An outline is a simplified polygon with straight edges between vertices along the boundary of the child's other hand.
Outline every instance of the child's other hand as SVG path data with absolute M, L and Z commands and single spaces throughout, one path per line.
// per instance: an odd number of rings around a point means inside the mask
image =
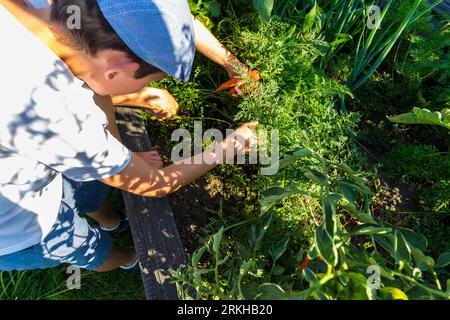
M 122 105 L 139 106 L 147 109 L 153 115 L 158 118 L 162 120 L 168 120 L 176 116 L 179 108 L 178 104 L 174 97 L 165 89 L 162 89 L 147 87 L 135 93 L 127 95 L 113 97 L 113 101 L 114 105 Z
M 135 152 L 135 154 L 136 154 L 141 158 L 150 166 L 155 169 L 159 169 L 163 167 L 163 164 L 160 156 L 158 152 L 156 151 L 151 151 L 149 152 Z

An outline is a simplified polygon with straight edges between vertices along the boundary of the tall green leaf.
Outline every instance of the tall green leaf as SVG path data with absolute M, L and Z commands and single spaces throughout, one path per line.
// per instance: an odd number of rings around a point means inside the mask
M 304 20 L 303 28 L 303 32 L 307 32 L 312 30 L 318 15 L 318 6 L 316 1 L 314 4 L 314 5 L 306 16 Z
M 336 205 L 336 202 L 343 198 L 339 195 L 332 195 L 322 200 L 322 203 L 323 213 L 325 224 L 325 228 L 332 238 L 334 237 L 337 231 Z
M 316 245 L 320 255 L 325 262 L 333 266 L 336 266 L 338 262 L 338 253 L 333 240 L 329 233 L 321 226 L 317 228 L 315 236 Z
M 295 192 L 290 191 L 280 187 L 273 187 L 261 193 L 260 206 L 261 204 L 261 210 L 263 213 L 267 211 L 270 207 L 272 204 L 289 196 L 293 194 L 295 194 Z
M 265 217 L 260 223 L 256 225 L 252 225 L 250 233 L 249 240 L 248 240 L 253 252 L 259 250 L 261 242 L 270 224 L 272 219 L 272 215 L 268 213 Z
M 352 234 L 355 235 L 364 235 L 368 236 L 379 235 L 388 234 L 392 232 L 392 228 L 388 228 L 376 226 L 368 225 L 363 225 L 359 226 L 354 230 Z
M 310 157 L 313 155 L 312 151 L 308 149 L 298 148 L 293 151 L 285 153 L 282 158 L 278 161 L 278 165 L 280 169 L 284 169 L 288 167 L 301 158 Z
M 216 253 L 218 253 L 220 248 L 220 246 L 223 236 L 224 231 L 224 227 L 222 227 L 213 237 L 213 251 Z
M 394 237 L 394 256 L 396 260 L 400 262 L 401 261 L 408 263 L 411 261 L 411 250 L 409 246 L 402 233 L 398 231 L 396 231 Z
M 253 4 L 256 9 L 258 12 L 262 20 L 267 21 L 270 19 L 274 6 L 274 0 L 253 0 Z
M 270 252 L 274 265 L 284 253 L 286 250 L 288 246 L 289 240 L 289 236 L 287 236 L 271 247 Z

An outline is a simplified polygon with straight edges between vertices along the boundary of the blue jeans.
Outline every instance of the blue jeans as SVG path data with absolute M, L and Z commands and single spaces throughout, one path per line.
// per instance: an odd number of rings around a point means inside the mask
M 58 266 L 64 262 L 84 269 L 93 270 L 101 266 L 111 254 L 112 246 L 112 240 L 109 234 L 97 227 L 90 226 L 85 218 L 80 216 L 81 213 L 87 213 L 95 211 L 104 203 L 109 191 L 109 187 L 99 181 L 75 182 L 63 176 L 63 195 L 57 219 L 49 234 L 39 243 L 26 249 L 8 255 L 0 256 L 0 271 L 44 269 Z

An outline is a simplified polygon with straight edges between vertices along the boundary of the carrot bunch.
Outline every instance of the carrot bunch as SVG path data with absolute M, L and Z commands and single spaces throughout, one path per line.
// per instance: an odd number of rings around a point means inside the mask
M 252 92 L 256 92 L 259 87 L 259 82 L 261 78 L 260 72 L 257 70 L 252 70 L 247 72 L 247 77 L 243 78 L 238 77 L 234 77 L 228 81 L 219 86 L 219 88 L 214 91 L 215 93 L 226 92 L 234 97 L 239 97 L 243 98 L 247 96 L 247 93 Z

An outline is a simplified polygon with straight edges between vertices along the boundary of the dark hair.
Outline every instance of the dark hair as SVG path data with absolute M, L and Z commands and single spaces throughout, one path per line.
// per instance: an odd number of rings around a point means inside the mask
M 160 71 L 159 69 L 149 64 L 140 58 L 131 50 L 127 46 L 116 33 L 102 13 L 98 5 L 96 0 L 54 0 L 51 7 L 51 21 L 63 26 L 65 31 L 64 35 L 69 38 L 71 45 L 75 45 L 78 49 L 86 51 L 87 53 L 95 56 L 98 51 L 109 49 L 121 51 L 127 53 L 130 59 L 139 64 L 139 68 L 135 73 L 134 78 L 139 79 L 149 75 Z M 67 22 L 72 14 L 69 7 L 75 5 L 81 10 L 81 28 L 67 28 Z

